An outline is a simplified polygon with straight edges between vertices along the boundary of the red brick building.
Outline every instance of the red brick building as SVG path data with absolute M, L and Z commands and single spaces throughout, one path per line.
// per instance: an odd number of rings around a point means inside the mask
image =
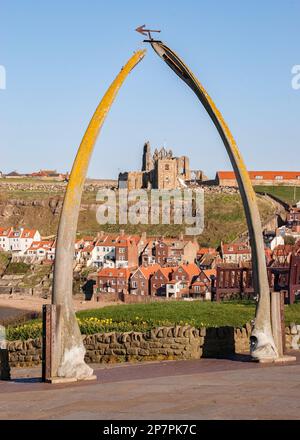
M 229 263 L 238 264 L 251 261 L 251 250 L 250 246 L 246 243 L 237 243 L 227 244 L 221 243 L 221 252 L 224 264 L 225 263 Z
M 124 267 L 133 268 L 137 268 L 139 264 L 138 251 L 138 243 L 141 238 L 137 236 L 125 235 L 122 231 L 120 235 L 117 239 L 115 243 L 115 262 L 117 268 Z
M 172 275 L 176 269 L 176 267 L 160 267 L 153 275 L 151 278 L 150 282 L 151 290 L 151 295 L 154 296 L 166 296 L 166 284 L 172 279 Z
M 296 172 L 288 171 L 249 171 L 249 176 L 253 185 L 268 185 L 272 186 L 283 185 L 287 185 L 300 186 L 300 171 L 294 171 Z M 234 171 L 218 171 L 216 175 L 216 184 L 220 186 L 236 187 L 238 186 Z
M 211 269 L 209 270 L 202 270 L 200 273 L 192 283 L 190 289 L 190 296 L 195 298 L 199 297 L 206 300 L 210 300 L 212 291 L 214 289 L 216 276 L 216 271 L 215 269 Z
M 174 271 L 171 276 L 172 277 L 170 281 L 166 286 L 166 297 L 173 297 L 177 298 L 182 297 L 190 297 L 190 288 L 194 280 L 199 276 L 200 272 L 199 268 L 196 264 L 192 263 L 193 264 L 183 264 L 178 267 Z
M 300 208 L 293 208 L 295 207 L 291 208 L 287 216 L 287 224 L 290 229 L 292 229 L 292 232 L 299 233 L 300 233 Z
M 155 248 L 155 256 L 156 262 L 162 266 L 169 265 L 176 265 L 188 263 L 194 263 L 196 259 L 199 246 L 196 240 L 184 240 L 182 236 L 178 239 L 168 238 L 161 239 L 157 241 Z
M 106 293 L 123 292 L 128 291 L 129 287 L 129 280 L 131 272 L 128 268 L 103 268 L 98 271 L 97 275 L 96 288 L 99 293 Z
M 151 294 L 151 286 L 150 281 L 153 274 L 161 267 L 157 264 L 146 266 L 140 266 L 132 275 L 130 279 L 130 293 L 132 294 L 146 296 Z

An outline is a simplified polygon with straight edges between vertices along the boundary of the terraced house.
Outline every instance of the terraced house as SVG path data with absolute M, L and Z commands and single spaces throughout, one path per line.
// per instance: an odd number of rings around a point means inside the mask
M 174 298 L 185 297 L 190 297 L 190 291 L 192 284 L 200 274 L 200 270 L 196 264 L 192 263 L 193 264 L 183 264 L 178 267 L 174 271 L 171 275 L 171 280 L 166 283 L 166 297 L 174 296 Z
M 250 262 L 251 260 L 251 250 L 250 246 L 246 243 L 237 243 L 227 244 L 221 243 L 221 252 L 223 260 L 224 263 L 228 263 L 239 264 L 243 262 Z
M 8 228 L 0 228 L 0 244 L 1 248 L 5 251 L 9 251 L 15 253 L 19 255 L 23 255 L 30 247 L 34 241 L 40 241 L 41 237 L 39 231 L 35 229 L 19 228 L 10 227 Z
M 195 261 L 199 247 L 197 240 L 184 240 L 182 236 L 177 239 L 171 238 L 164 238 L 158 240 L 155 246 L 155 260 L 157 264 L 163 265 L 176 265 L 188 263 L 192 263 Z
M 97 272 L 96 290 L 100 293 L 115 293 L 128 292 L 129 286 L 130 270 L 127 268 L 102 268 Z
M 153 275 L 160 267 L 158 264 L 154 264 L 147 267 L 143 266 L 139 267 L 137 270 L 132 273 L 130 280 L 130 294 L 146 296 L 151 294 L 151 286 L 150 282 Z

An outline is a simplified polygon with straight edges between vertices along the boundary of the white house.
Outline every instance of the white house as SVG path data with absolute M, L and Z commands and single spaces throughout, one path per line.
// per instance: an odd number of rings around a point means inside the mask
M 270 247 L 272 251 L 279 245 L 283 245 L 285 244 L 284 237 L 282 235 L 278 235 L 273 238 L 273 239 L 270 243 Z
M 96 242 L 91 256 L 92 264 L 98 267 L 115 267 L 116 249 L 116 243 L 118 239 L 118 235 L 103 235 L 102 233 Z
M 37 260 L 42 261 L 47 259 L 48 260 L 54 260 L 55 256 L 55 243 L 52 241 L 34 241 L 31 245 L 29 249 L 25 252 L 25 255 L 28 256 L 35 257 Z
M 41 237 L 39 231 L 34 229 L 16 228 L 11 227 L 9 228 L 0 228 L 0 245 L 5 251 L 9 251 L 23 255 L 25 252 L 31 245 L 35 241 L 40 241 Z
M 173 280 L 167 283 L 166 284 L 166 297 L 168 298 L 173 296 L 175 298 L 179 297 L 179 293 L 182 288 L 181 282 L 179 281 Z
M 25 253 L 27 249 L 31 246 L 33 242 L 36 242 L 41 240 L 41 236 L 38 230 L 32 229 L 34 230 L 29 229 L 21 228 L 20 245 L 20 253 L 23 254 Z
M 74 254 L 75 260 L 79 263 L 85 262 L 83 260 L 87 261 L 86 260 L 86 252 L 84 249 L 88 248 L 90 246 L 94 246 L 95 239 L 92 237 L 86 237 L 76 240 Z

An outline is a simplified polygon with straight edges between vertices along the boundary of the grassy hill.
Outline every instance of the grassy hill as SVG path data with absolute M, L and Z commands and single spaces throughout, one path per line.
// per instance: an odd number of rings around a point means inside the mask
M 1 189 L 0 196 L 0 226 L 25 226 L 31 228 L 37 228 L 44 237 L 56 233 L 59 219 L 60 208 L 63 198 L 63 193 L 53 193 L 49 191 L 23 190 L 6 191 Z M 205 228 L 203 233 L 199 238 L 200 245 L 218 246 L 222 240 L 228 242 L 234 239 L 247 228 L 241 199 L 239 193 L 209 192 L 205 194 Z M 78 226 L 78 236 L 95 234 L 101 230 L 108 232 L 117 232 L 122 228 L 128 233 L 135 233 L 140 234 L 145 230 L 149 236 L 154 235 L 174 236 L 185 232 L 185 225 L 150 225 L 134 225 L 130 224 L 124 225 L 115 224 L 99 225 L 96 218 L 97 203 L 96 198 L 96 192 L 84 192 Z M 274 205 L 261 197 L 257 198 L 262 219 L 266 221 L 274 212 Z
M 265 192 L 275 196 L 285 202 L 291 205 L 295 204 L 296 202 L 300 201 L 300 186 L 295 187 L 293 186 L 255 186 L 255 190 L 259 192 Z

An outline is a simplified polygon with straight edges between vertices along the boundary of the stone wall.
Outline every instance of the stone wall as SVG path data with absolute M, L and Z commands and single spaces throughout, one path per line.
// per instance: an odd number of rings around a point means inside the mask
M 240 328 L 226 327 L 197 329 L 190 326 L 158 327 L 146 333 L 136 332 L 127 332 L 121 333 L 115 332 L 82 336 L 86 350 L 86 363 L 109 363 L 131 361 L 162 360 L 195 359 L 203 358 L 224 357 L 237 353 L 249 353 L 249 341 L 251 330 L 251 325 L 247 324 Z M 42 359 L 42 340 L 41 338 L 25 341 L 14 341 L 6 343 L 9 354 L 10 367 L 26 367 L 40 364 Z M 292 325 L 286 328 L 286 349 L 299 349 L 300 337 L 300 325 Z

